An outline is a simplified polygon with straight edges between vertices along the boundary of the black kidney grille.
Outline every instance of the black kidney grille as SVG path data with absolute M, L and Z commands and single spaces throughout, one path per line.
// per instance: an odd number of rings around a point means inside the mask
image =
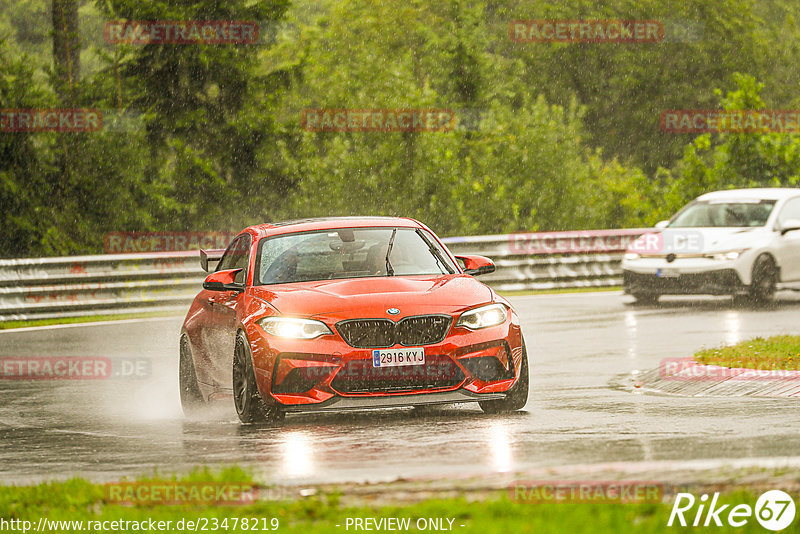
M 420 316 L 416 317 L 409 317 L 402 320 L 395 326 L 396 341 L 403 345 L 426 345 L 440 342 L 447 334 L 452 319 L 448 316 Z
M 336 327 L 343 339 L 350 345 L 357 348 L 381 348 L 390 347 L 396 344 L 407 346 L 428 345 L 440 342 L 445 338 L 452 322 L 452 317 L 443 315 L 424 315 L 405 318 L 396 323 L 387 319 L 366 319 L 348 320 L 337 323 Z
M 379 347 L 388 347 L 394 345 L 394 328 L 395 324 L 391 321 L 382 319 L 364 319 L 340 322 L 336 326 L 345 341 L 351 346 L 360 348 Z

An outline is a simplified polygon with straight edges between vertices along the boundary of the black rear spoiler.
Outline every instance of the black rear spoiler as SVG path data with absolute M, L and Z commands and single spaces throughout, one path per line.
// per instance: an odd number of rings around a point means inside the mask
M 212 272 L 216 268 L 217 264 L 223 256 L 225 249 L 210 249 L 206 250 L 200 249 L 200 263 L 203 270 L 207 272 Z M 209 262 L 212 262 L 213 264 L 210 269 Z

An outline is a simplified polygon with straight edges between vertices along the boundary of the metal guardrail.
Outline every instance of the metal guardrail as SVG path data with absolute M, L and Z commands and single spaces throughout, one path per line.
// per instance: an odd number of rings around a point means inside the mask
M 147 312 L 184 312 L 200 288 L 206 273 L 200 268 L 198 251 L 169 252 L 0 260 L 0 321 L 42 319 Z M 495 272 L 481 277 L 481 281 L 499 290 L 516 290 L 615 286 L 621 284 L 620 259 L 627 244 L 647 230 L 639 229 L 538 233 L 447 238 L 443 240 L 453 254 L 479 254 L 492 258 L 498 267 Z

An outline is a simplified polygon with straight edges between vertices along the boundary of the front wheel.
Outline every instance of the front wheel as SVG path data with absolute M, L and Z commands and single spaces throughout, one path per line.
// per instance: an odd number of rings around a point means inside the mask
M 526 405 L 529 388 L 529 376 L 527 352 L 524 341 L 521 349 L 523 349 L 519 380 L 507 393 L 506 398 L 497 400 L 490 400 L 478 402 L 481 408 L 486 414 L 506 413 L 516 411 L 521 409 Z
M 249 343 L 244 335 L 240 333 L 236 340 L 233 362 L 233 392 L 235 408 L 241 422 L 246 424 L 276 422 L 282 420 L 286 414 L 279 407 L 267 404 L 261 396 L 257 388 L 250 350 Z
M 753 266 L 753 271 L 751 283 L 748 291 L 748 295 L 753 302 L 760 303 L 765 303 L 772 299 L 775 293 L 778 276 L 778 271 L 773 259 L 769 255 L 763 254 L 757 258 Z

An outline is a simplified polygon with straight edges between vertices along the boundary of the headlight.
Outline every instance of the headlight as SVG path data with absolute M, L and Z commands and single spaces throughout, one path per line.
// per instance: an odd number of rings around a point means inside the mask
M 475 330 L 498 325 L 504 323 L 507 317 L 507 310 L 505 306 L 501 304 L 491 304 L 462 313 L 455 326 L 463 326 Z
M 739 258 L 747 249 L 737 250 L 716 253 L 712 254 L 708 254 L 703 257 L 710 259 L 717 261 L 735 260 Z
M 626 252 L 624 255 L 624 259 L 627 260 L 635 260 L 640 258 L 640 254 L 633 252 Z
M 327 325 L 320 321 L 307 319 L 283 317 L 267 317 L 256 321 L 267 333 L 279 337 L 302 339 L 312 339 L 324 334 L 333 334 Z

